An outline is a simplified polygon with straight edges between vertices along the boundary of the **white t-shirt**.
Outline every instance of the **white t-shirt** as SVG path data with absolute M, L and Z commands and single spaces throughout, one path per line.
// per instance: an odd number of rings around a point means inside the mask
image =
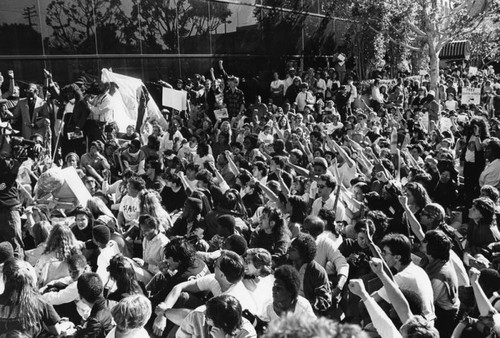
M 140 329 L 132 331 L 130 334 L 122 335 L 123 338 L 125 337 L 136 338 L 148 338 L 150 337 L 148 333 L 144 328 L 140 328 Z M 115 338 L 116 331 L 116 327 L 115 326 L 106 336 L 106 338 Z
M 140 211 L 140 201 L 138 197 L 132 197 L 129 195 L 125 195 L 122 200 L 120 204 L 119 209 L 123 214 L 125 221 L 125 222 L 129 222 L 133 220 L 137 220 L 139 219 Z
M 434 298 L 432 285 L 427 273 L 423 269 L 411 262 L 406 268 L 395 275 L 394 279 L 399 288 L 412 291 L 419 295 L 423 302 L 423 315 L 429 320 L 435 320 Z M 376 292 L 386 301 L 389 301 L 386 290 L 383 286 L 382 288 Z
M 315 314 L 309 301 L 302 296 L 298 296 L 297 303 L 293 312 L 293 314 L 300 318 L 304 318 L 308 320 L 314 320 L 317 318 Z M 270 322 L 276 320 L 280 318 L 274 310 L 273 303 L 272 299 L 267 303 L 265 305 L 265 309 L 263 314 L 261 318 L 263 321 Z
M 219 283 L 215 278 L 215 274 L 210 274 L 200 278 L 196 282 L 199 289 L 203 291 L 210 291 L 214 296 L 218 296 L 222 294 L 232 295 L 239 300 L 243 310 L 247 309 L 253 314 L 257 314 L 257 307 L 249 291 L 245 287 L 242 281 L 232 285 L 229 289 L 222 293 L 221 287 Z

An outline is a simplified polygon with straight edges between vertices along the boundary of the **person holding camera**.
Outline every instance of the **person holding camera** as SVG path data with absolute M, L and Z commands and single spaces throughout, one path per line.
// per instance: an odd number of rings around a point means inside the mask
M 16 257 L 23 257 L 23 246 L 21 227 L 21 220 L 19 208 L 20 204 L 18 186 L 16 181 L 20 167 L 26 156 L 26 150 L 22 146 L 18 152 L 19 147 L 14 146 L 14 140 L 19 140 L 20 138 L 12 138 L 13 129 L 8 122 L 0 123 L 0 219 L 4 220 L 0 228 L 0 241 L 7 241 L 12 244 Z

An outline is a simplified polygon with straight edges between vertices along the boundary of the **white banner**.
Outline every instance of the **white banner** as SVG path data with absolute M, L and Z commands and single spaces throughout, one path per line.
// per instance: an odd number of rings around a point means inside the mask
M 118 89 L 112 97 L 114 102 L 114 118 L 121 132 L 126 131 L 127 126 L 131 125 L 136 126 L 138 117 L 139 101 L 139 94 L 144 83 L 139 79 L 120 74 L 114 73 L 107 69 L 102 69 L 101 81 L 106 82 L 114 82 L 118 85 Z M 147 112 L 143 118 L 149 117 L 152 120 L 156 120 L 166 130 L 168 124 L 161 114 L 159 108 L 149 94 L 147 94 L 149 99 L 147 103 Z

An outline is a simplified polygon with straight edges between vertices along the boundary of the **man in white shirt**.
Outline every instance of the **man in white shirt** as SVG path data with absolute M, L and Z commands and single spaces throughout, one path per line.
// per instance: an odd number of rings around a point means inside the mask
M 308 216 L 304 221 L 302 231 L 311 234 L 315 239 L 317 246 L 316 256 L 315 256 L 314 260 L 327 270 L 328 275 L 335 275 L 337 283 L 333 291 L 333 298 L 339 296 L 345 285 L 349 272 L 349 266 L 345 257 L 340 252 L 338 249 L 338 245 L 324 233 L 325 227 L 324 221 L 320 218 L 316 216 Z
M 334 178 L 330 175 L 324 174 L 321 175 L 317 184 L 318 191 L 320 195 L 312 204 L 312 210 L 310 214 L 312 216 L 318 216 L 320 209 L 325 208 L 331 211 L 334 207 L 335 201 L 335 194 L 333 194 L 337 185 Z M 346 216 L 345 208 L 343 204 L 339 201 L 337 204 L 335 212 L 335 217 L 336 221 L 343 221 Z
M 384 237 L 380 244 L 382 251 L 382 256 L 389 267 L 395 269 L 399 272 L 394 276 L 394 280 L 400 289 L 408 290 L 414 292 L 419 295 L 422 301 L 423 314 L 427 320 L 431 321 L 435 320 L 434 298 L 432 286 L 431 282 L 426 272 L 411 261 L 411 244 L 409 239 L 405 236 L 401 234 L 389 234 Z M 384 300 L 389 301 L 385 288 L 382 288 L 375 292 L 373 296 L 376 301 Z
M 196 293 L 204 291 L 210 291 L 215 297 L 224 294 L 231 295 L 238 299 L 243 310 L 247 310 L 253 314 L 258 315 L 256 305 L 251 295 L 242 282 L 245 270 L 243 259 L 237 253 L 230 251 L 222 251 L 221 256 L 216 260 L 214 273 L 197 279 L 186 281 L 175 286 L 167 296 L 164 302 L 160 303 L 155 310 L 157 316 L 154 322 L 153 329 L 156 334 L 161 335 L 166 326 L 167 318 L 179 326 L 191 310 L 185 309 L 173 308 L 180 296 L 182 292 Z
M 297 111 L 301 113 L 302 113 L 307 105 L 311 105 L 315 103 L 315 99 L 312 93 L 308 90 L 309 88 L 308 84 L 303 82 L 300 86 L 301 90 L 297 95 L 295 103 L 297 106 Z

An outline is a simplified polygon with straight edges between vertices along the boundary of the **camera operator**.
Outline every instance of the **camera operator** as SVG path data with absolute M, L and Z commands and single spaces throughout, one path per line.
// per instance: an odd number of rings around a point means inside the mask
M 20 206 L 18 186 L 16 181 L 20 166 L 26 156 L 26 148 L 22 146 L 25 141 L 21 138 L 13 137 L 12 134 L 14 132 L 9 122 L 2 122 L 0 125 L 0 218 L 2 221 L 0 228 L 0 241 L 7 241 L 12 244 L 16 256 L 22 258 L 23 256 L 23 245 L 21 229 Z

